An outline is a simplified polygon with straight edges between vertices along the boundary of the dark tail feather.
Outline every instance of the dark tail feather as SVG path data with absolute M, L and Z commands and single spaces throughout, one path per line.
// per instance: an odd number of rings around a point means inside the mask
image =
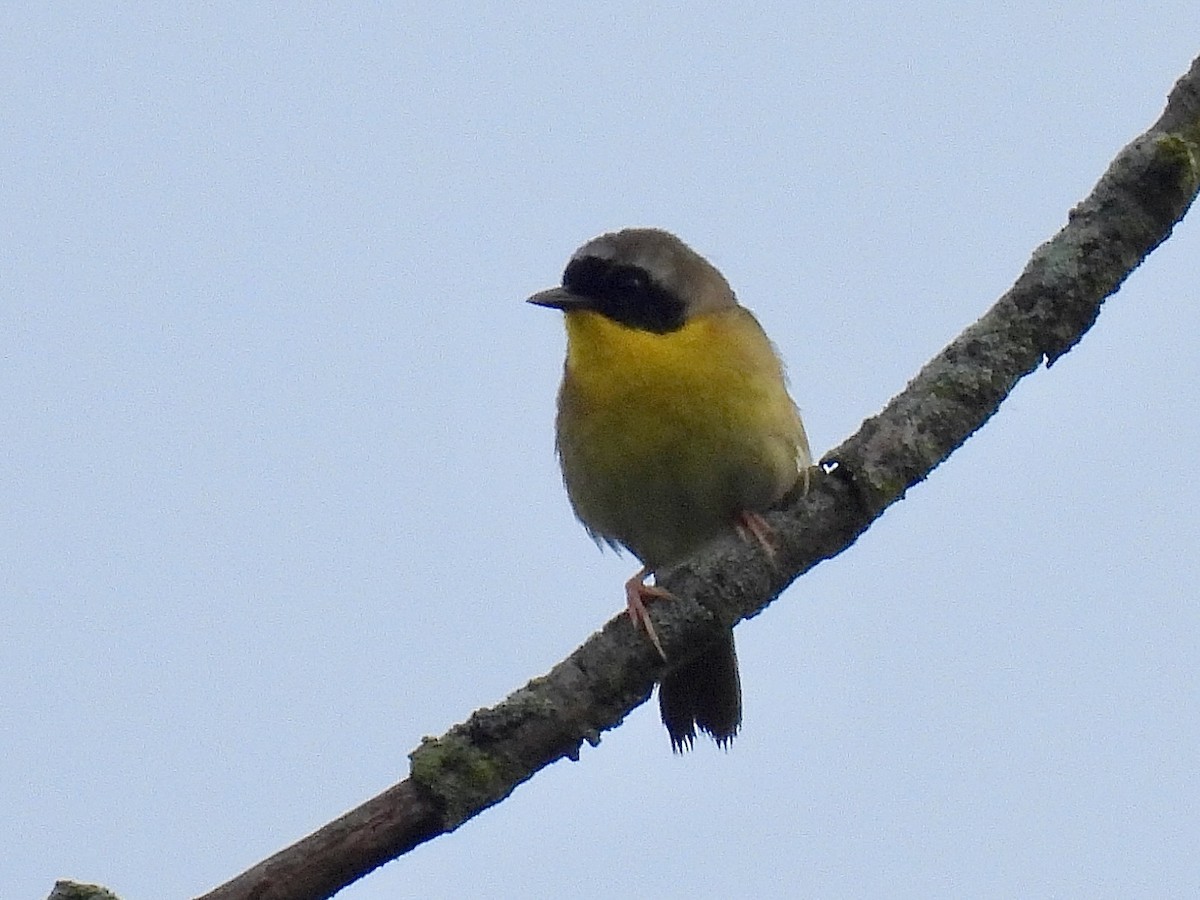
M 726 747 L 740 729 L 742 712 L 740 684 L 732 629 L 724 636 L 694 659 L 668 673 L 659 686 L 659 701 L 662 720 L 669 733 L 674 751 L 681 752 L 693 746 L 697 728 L 707 733 L 722 747 Z

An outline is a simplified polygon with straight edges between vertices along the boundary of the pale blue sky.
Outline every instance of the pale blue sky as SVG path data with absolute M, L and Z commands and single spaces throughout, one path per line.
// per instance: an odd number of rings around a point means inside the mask
M 571 250 L 596 233 L 632 224 L 669 227 L 718 264 L 779 345 L 818 455 L 841 441 L 1002 292 L 1123 145 L 1157 117 L 1169 88 L 1200 50 L 1200 7 L 1194 0 L 1141 4 L 1013 2 L 974 9 L 960 4 L 467 3 L 448 11 L 410 4 L 8 4 L 0 18 L 0 392 L 0 753 L 0 898 L 42 898 L 58 876 L 103 882 L 130 900 L 198 895 L 404 777 L 411 748 L 546 670 L 619 609 L 633 560 L 599 552 L 571 517 L 552 453 L 553 400 L 564 346 L 559 320 L 521 300 L 556 281 Z M 1024 382 L 994 420 L 841 557 L 813 571 L 738 633 L 746 707 L 744 731 L 727 754 L 707 744 L 676 758 L 650 704 L 574 763 L 553 765 L 501 805 L 350 887 L 341 897 L 1156 897 L 1193 895 L 1200 881 L 1200 724 L 1197 427 L 1197 219 L 1194 213 L 1109 303 L 1080 348 Z

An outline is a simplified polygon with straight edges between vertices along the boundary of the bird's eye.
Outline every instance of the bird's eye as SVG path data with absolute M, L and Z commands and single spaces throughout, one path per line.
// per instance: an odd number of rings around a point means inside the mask
M 620 291 L 629 294 L 645 293 L 650 287 L 649 277 L 646 272 L 638 268 L 632 267 L 624 267 L 614 273 L 613 284 Z

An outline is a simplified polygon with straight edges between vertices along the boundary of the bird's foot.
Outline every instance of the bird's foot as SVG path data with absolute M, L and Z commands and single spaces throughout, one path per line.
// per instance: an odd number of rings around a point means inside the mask
M 761 514 L 750 511 L 743 511 L 735 521 L 735 529 L 740 538 L 748 542 L 752 540 L 759 544 L 771 563 L 774 565 L 778 548 L 776 536 L 774 530 Z
M 635 629 L 644 631 L 663 659 L 667 658 L 648 614 L 645 604 L 651 600 L 674 599 L 674 595 L 662 588 L 645 584 L 645 580 L 652 572 L 647 568 L 643 568 L 625 583 L 628 615 Z

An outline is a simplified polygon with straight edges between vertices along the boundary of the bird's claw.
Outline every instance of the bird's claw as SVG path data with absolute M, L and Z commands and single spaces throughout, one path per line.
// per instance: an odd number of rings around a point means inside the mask
M 667 656 L 657 635 L 645 605 L 651 599 L 674 599 L 673 595 L 664 589 L 644 584 L 644 579 L 651 574 L 645 567 L 626 583 L 626 591 L 628 614 L 634 629 L 643 630 L 662 658 L 666 660 Z

